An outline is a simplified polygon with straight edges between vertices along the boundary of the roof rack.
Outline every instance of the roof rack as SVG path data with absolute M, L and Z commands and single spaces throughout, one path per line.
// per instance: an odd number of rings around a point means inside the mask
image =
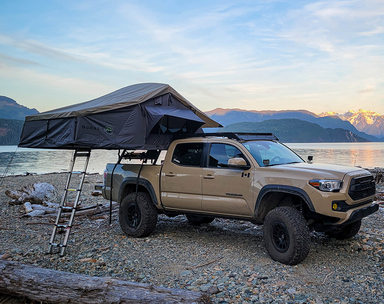
M 274 134 L 270 133 L 255 133 L 235 132 L 237 133 L 231 132 L 217 132 L 215 133 L 204 133 L 188 134 L 184 134 L 180 137 L 182 138 L 197 137 L 206 137 L 210 136 L 219 137 L 226 137 L 230 139 L 249 141 L 250 140 L 279 140 Z

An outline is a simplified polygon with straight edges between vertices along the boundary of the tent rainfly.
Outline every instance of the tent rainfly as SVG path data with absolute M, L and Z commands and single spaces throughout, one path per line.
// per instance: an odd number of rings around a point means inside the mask
M 26 117 L 20 141 L 19 147 L 37 148 L 78 149 L 97 149 L 156 150 L 167 149 L 174 136 L 178 134 L 192 134 L 201 131 L 201 128 L 222 127 L 218 123 L 211 119 L 193 105 L 169 85 L 156 83 L 143 83 L 128 86 L 98 98 L 85 102 L 33 115 Z

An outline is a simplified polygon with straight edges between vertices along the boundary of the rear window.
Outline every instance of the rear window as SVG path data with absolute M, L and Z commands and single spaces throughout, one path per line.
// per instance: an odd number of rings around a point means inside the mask
M 172 162 L 178 165 L 183 166 L 201 166 L 202 157 L 203 151 L 203 143 L 181 143 L 176 146 L 172 157 Z

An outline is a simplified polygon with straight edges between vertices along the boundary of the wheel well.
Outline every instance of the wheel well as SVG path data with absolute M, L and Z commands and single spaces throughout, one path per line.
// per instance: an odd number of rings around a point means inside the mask
M 137 192 L 136 191 L 136 185 L 134 184 L 127 184 L 122 190 L 120 196 L 120 202 L 128 195 L 131 193 Z M 147 193 L 151 196 L 148 190 L 142 185 L 138 185 L 138 192 L 143 192 Z
M 306 205 L 302 198 L 299 196 L 294 194 L 282 192 L 274 192 L 272 191 L 265 194 L 261 200 L 257 210 L 257 214 L 255 214 L 257 219 L 263 220 L 268 213 L 268 212 L 277 207 L 287 206 L 294 207 L 302 212 Z

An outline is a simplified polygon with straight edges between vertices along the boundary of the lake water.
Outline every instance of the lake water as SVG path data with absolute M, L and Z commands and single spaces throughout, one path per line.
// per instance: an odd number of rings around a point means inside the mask
M 297 153 L 306 161 L 309 155 L 314 156 L 314 162 L 336 164 L 350 166 L 359 166 L 366 168 L 384 167 L 384 143 L 380 142 L 372 142 L 368 143 L 291 143 L 285 144 Z
M 337 164 L 349 166 L 360 166 L 364 168 L 384 167 L 384 143 L 290 143 L 285 144 L 297 153 L 305 160 L 307 160 L 308 155 L 313 155 L 315 163 L 322 163 Z M 14 146 L 0 146 L 0 176 L 24 174 L 27 172 L 34 173 L 67 172 L 69 168 L 69 163 L 72 155 L 72 151 L 68 150 L 25 149 Z M 90 161 L 87 171 L 93 173 L 102 173 L 107 163 L 113 163 L 117 161 L 118 155 L 116 150 L 92 150 Z M 76 170 L 83 170 L 83 163 L 79 162 Z

